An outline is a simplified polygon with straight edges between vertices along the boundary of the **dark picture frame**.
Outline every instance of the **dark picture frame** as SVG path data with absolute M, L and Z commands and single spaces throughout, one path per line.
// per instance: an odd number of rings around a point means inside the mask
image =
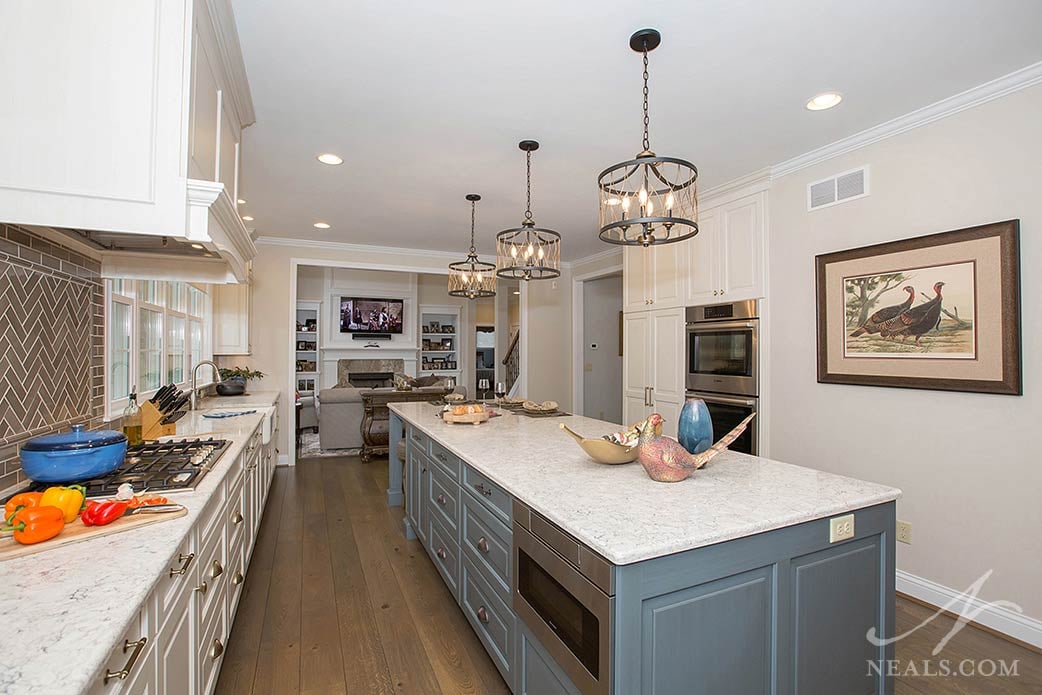
M 830 253 L 816 255 L 817 381 L 825 383 L 1015 395 L 1023 395 L 1020 279 L 1019 220 L 1015 219 Z M 936 324 L 908 330 L 925 311 L 932 297 L 929 283 L 956 268 L 968 269 L 969 284 L 960 290 L 972 305 L 969 321 L 944 307 L 940 288 L 934 287 L 939 307 Z M 872 287 L 889 291 L 886 301 L 868 307 L 876 321 L 865 319 L 866 310 L 857 315 L 857 298 L 850 289 L 863 282 L 876 282 Z M 952 343 L 940 341 L 942 326 L 955 325 L 964 335 L 959 347 L 935 347 Z M 900 298 L 908 302 L 901 290 L 912 296 L 913 307 L 901 309 Z M 864 347 L 850 348 L 855 336 Z M 897 287 L 906 281 L 918 287 Z M 881 320 L 892 314 L 892 321 Z

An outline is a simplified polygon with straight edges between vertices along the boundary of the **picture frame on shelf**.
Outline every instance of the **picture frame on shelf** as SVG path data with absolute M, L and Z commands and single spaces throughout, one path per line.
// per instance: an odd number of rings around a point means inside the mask
M 432 320 L 428 322 L 427 333 L 438 333 L 441 331 L 440 322 Z
M 818 382 L 827 383 L 1022 395 L 1019 233 L 1019 219 L 1005 221 L 816 256 Z
M 301 351 L 308 350 L 306 341 L 302 341 L 298 340 L 296 344 L 296 350 Z

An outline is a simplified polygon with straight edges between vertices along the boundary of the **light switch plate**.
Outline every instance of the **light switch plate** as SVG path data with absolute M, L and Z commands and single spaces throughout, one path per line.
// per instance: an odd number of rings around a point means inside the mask
M 833 543 L 854 537 L 855 533 L 854 529 L 855 519 L 853 513 L 830 519 L 830 538 L 829 542 Z

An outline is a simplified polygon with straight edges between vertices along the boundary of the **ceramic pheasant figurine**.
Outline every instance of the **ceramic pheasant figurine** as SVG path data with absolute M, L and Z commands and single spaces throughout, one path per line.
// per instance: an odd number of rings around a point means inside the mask
M 706 451 L 696 455 L 690 453 L 676 440 L 655 433 L 655 428 L 663 422 L 662 416 L 656 412 L 650 416 L 641 432 L 638 443 L 638 459 L 651 479 L 660 482 L 676 482 L 686 479 L 696 470 L 702 467 L 717 454 L 724 450 L 744 432 L 755 413 L 747 417 L 732 430 Z

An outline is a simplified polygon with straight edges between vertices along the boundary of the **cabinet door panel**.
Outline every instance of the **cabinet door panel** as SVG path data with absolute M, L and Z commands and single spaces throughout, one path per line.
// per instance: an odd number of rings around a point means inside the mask
M 656 311 L 651 314 L 650 329 L 650 341 L 651 353 L 648 357 L 651 378 L 649 384 L 654 388 L 654 398 L 678 399 L 684 395 L 684 358 L 685 322 L 683 309 L 672 309 L 663 311 Z
M 181 594 L 165 616 L 166 621 L 157 638 L 155 648 L 157 663 L 157 693 L 190 693 L 194 691 L 195 663 L 191 631 L 193 612 L 190 605 L 190 598 L 194 595 L 190 587 Z
M 241 135 L 241 131 L 226 101 L 227 97 L 222 93 L 222 116 L 219 145 L 219 161 L 218 178 L 220 182 L 224 184 L 226 191 L 233 202 L 237 199 L 237 186 L 239 143 Z
M 647 283 L 647 260 L 648 250 L 638 247 L 624 247 L 623 254 L 623 307 L 625 312 L 636 311 L 643 311 L 650 308 L 646 300 L 649 298 Z
M 722 237 L 722 265 L 724 276 L 725 299 L 732 301 L 744 299 L 758 298 L 763 295 L 763 241 L 764 237 L 762 199 L 759 195 L 751 199 L 744 199 L 726 207 L 724 211 L 724 233 Z
M 214 331 L 213 346 L 213 355 L 244 355 L 250 353 L 250 287 L 248 283 L 214 285 L 213 314 Z
M 217 177 L 217 162 L 218 130 L 221 118 L 219 89 L 213 61 L 207 50 L 205 41 L 201 40 L 202 32 L 197 24 L 193 30 L 192 47 L 192 87 L 190 105 L 189 130 L 189 177 L 199 179 L 214 181 Z
M 684 287 L 682 266 L 685 259 L 685 246 L 689 241 L 658 246 L 654 246 L 644 251 L 649 258 L 648 284 L 652 301 L 652 308 L 661 308 L 676 307 L 682 304 L 684 296 Z
M 637 398 L 625 397 L 623 404 L 623 424 L 627 426 L 632 425 L 644 419 L 650 414 L 650 410 L 645 404 L 643 396 Z
M 682 244 L 686 255 L 686 288 L 687 304 L 694 305 L 717 302 L 721 286 L 718 268 L 717 249 L 720 232 L 719 213 L 715 210 L 699 214 L 699 233 L 692 239 Z
M 625 399 L 639 399 L 642 403 L 646 398 L 645 387 L 650 385 L 648 371 L 649 313 L 643 312 L 635 314 L 628 314 L 624 316 L 623 335 L 624 344 L 623 357 L 623 391 Z

